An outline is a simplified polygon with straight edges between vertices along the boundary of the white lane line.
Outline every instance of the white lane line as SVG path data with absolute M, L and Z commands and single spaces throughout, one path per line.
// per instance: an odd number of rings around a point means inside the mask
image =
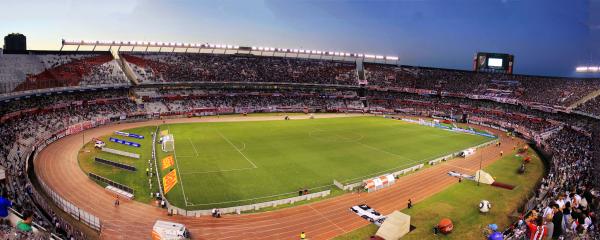
M 307 204 L 308 208 L 309 207 L 319 215 L 319 216 L 335 226 L 339 229 L 344 233 L 348 232 L 346 231 L 334 222 L 327 218 L 320 212 L 316 210 L 316 209 L 312 207 L 312 204 Z
M 225 140 L 240 154 L 254 167 L 252 168 L 258 168 L 254 162 L 253 162 L 243 153 L 233 144 L 222 134 L 221 133 L 221 132 L 217 130 L 217 133 Z
M 448 166 L 456 168 L 467 171 L 472 172 L 476 172 L 477 170 L 466 168 L 458 166 L 451 164 L 447 164 Z

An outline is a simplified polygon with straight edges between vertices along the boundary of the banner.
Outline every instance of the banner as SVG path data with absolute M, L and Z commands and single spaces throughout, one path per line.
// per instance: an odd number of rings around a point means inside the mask
M 176 171 L 175 169 L 173 170 L 163 177 L 163 183 L 164 193 L 162 194 L 167 194 L 175 185 L 177 182 L 177 178 Z
M 174 160 L 172 155 L 170 155 L 166 157 L 161 160 L 162 164 L 162 170 L 166 169 L 174 165 Z
M 130 137 L 138 139 L 144 139 L 144 136 L 130 133 L 118 131 L 115 131 L 115 134 L 127 137 Z
M 125 145 L 134 147 L 138 147 L 138 149 L 141 145 L 138 143 L 128 141 L 111 137 L 108 139 L 112 142 L 119 143 Z

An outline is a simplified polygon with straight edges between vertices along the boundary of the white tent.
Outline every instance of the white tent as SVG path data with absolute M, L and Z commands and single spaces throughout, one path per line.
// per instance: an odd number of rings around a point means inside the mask
M 386 219 L 378 230 L 375 235 L 382 238 L 386 240 L 396 240 L 402 237 L 410 231 L 410 216 L 406 214 L 402 213 L 398 211 L 394 211 L 394 212 L 388 215 Z
M 494 178 L 488 173 L 482 170 L 478 170 L 475 174 L 474 180 L 484 184 L 491 184 L 495 182 Z

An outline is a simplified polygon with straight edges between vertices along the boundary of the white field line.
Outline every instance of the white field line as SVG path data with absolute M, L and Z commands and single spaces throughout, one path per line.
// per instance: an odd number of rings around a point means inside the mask
M 217 129 L 217 133 L 225 140 L 241 155 L 254 167 L 252 168 L 258 168 L 254 162 L 253 162 L 243 153 L 233 144 L 219 131 Z
M 184 187 L 183 180 L 181 177 L 181 172 L 179 168 L 176 153 L 176 148 L 174 143 L 173 149 L 173 153 L 175 161 L 176 168 L 177 170 L 178 180 L 181 184 L 182 193 L 184 197 L 184 201 L 187 207 L 188 203 L 188 199 L 185 193 Z M 171 132 L 169 125 L 167 125 L 167 129 Z M 174 138 L 174 134 L 173 137 L 173 141 L 175 141 Z
M 188 140 L 192 146 L 194 151 L 197 157 L 198 155 L 199 157 L 199 154 L 194 144 L 188 136 Z
M 356 142 L 356 143 L 371 149 L 377 151 L 393 156 L 403 159 L 409 160 L 412 161 L 416 161 L 416 160 L 403 156 L 393 153 L 377 148 L 363 143 L 361 142 Z
M 257 169 L 253 167 L 247 167 L 249 168 L 245 168 L 229 169 L 221 170 L 207 171 L 189 172 L 179 173 L 182 174 L 187 174 L 185 175 L 192 174 L 200 174 L 215 173 L 228 172 L 239 171 L 248 170 Z

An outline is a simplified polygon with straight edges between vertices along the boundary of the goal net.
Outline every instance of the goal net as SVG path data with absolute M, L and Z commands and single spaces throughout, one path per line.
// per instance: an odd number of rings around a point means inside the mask
M 168 134 L 168 135 L 162 137 L 162 149 L 165 153 L 166 152 L 174 151 L 174 138 L 172 134 Z

